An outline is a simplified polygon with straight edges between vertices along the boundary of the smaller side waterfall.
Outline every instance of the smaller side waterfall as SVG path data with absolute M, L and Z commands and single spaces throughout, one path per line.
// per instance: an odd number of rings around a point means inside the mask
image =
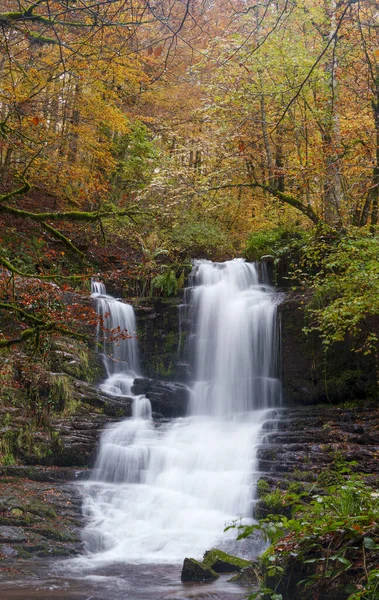
M 97 340 L 103 344 L 103 360 L 107 375 L 107 379 L 101 386 L 103 391 L 115 395 L 128 396 L 131 392 L 131 387 L 134 379 L 140 372 L 138 345 L 136 334 L 136 320 L 132 306 L 107 295 L 104 283 L 93 281 L 91 285 L 91 296 L 95 302 L 96 310 L 102 320 L 97 329 Z M 115 340 L 109 342 L 109 336 L 113 336 Z M 129 338 L 123 339 L 126 332 Z M 104 334 L 102 327 L 107 330 Z

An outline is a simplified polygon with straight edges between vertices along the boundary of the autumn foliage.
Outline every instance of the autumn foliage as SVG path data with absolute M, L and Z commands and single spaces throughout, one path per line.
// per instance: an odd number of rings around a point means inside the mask
M 88 294 L 88 279 L 94 272 L 105 271 L 129 294 L 161 293 L 155 282 L 180 280 L 184 264 L 192 255 L 221 259 L 240 254 L 251 231 L 276 227 L 306 227 L 324 222 L 339 231 L 348 226 L 377 226 L 379 182 L 379 44 L 375 1 L 291 2 L 266 0 L 253 7 L 241 2 L 208 2 L 167 0 L 156 5 L 144 0 L 132 4 L 123 0 L 98 3 L 28 0 L 21 6 L 13 0 L 3 2 L 0 17 L 0 186 L 2 295 L 4 316 L 10 314 L 21 327 L 12 338 L 6 327 L 2 340 L 19 339 L 24 329 L 77 327 L 63 304 L 48 317 L 43 310 L 45 296 L 56 291 L 53 283 L 70 285 L 71 292 Z M 33 304 L 34 328 L 21 311 L 31 315 L 31 306 L 22 299 L 31 288 L 40 299 Z

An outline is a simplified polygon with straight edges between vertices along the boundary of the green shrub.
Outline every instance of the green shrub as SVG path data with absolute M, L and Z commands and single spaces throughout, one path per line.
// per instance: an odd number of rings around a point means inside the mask
M 336 240 L 330 250 L 319 258 L 319 266 L 318 273 L 307 282 L 313 293 L 313 299 L 308 308 L 309 327 L 305 331 L 317 331 L 321 336 L 326 347 L 335 342 L 342 342 L 348 337 L 353 340 L 353 349 L 368 354 L 376 350 L 378 343 L 378 336 L 375 329 L 375 325 L 367 327 L 367 319 L 379 315 L 379 237 L 367 228 L 351 228 Z M 305 280 L 309 271 L 305 256 L 302 266 Z
M 296 230 L 279 227 L 274 229 L 258 231 L 251 234 L 248 239 L 247 244 L 243 252 L 244 257 L 251 261 L 259 261 L 264 257 L 269 257 L 275 260 L 288 259 L 296 253 L 306 243 L 310 236 L 310 233 L 303 230 L 296 229 Z
M 168 297 L 176 294 L 178 289 L 179 283 L 174 271 L 168 268 L 164 273 L 156 276 L 152 279 L 151 284 L 151 293 L 153 294 L 155 290 L 159 291 L 161 295 Z
M 193 258 L 224 259 L 234 253 L 229 236 L 216 221 L 205 218 L 200 219 L 187 214 L 182 218 L 181 222 L 174 225 L 171 235 L 171 241 L 173 246 L 181 256 Z
M 270 486 L 268 482 L 264 479 L 259 479 L 257 483 L 257 494 L 258 498 L 262 499 L 263 498 L 270 492 Z
M 244 539 L 259 530 L 271 545 L 261 557 L 261 589 L 250 596 L 251 600 L 258 597 L 271 600 L 282 595 L 286 598 L 307 600 L 319 597 L 335 597 L 351 600 L 377 600 L 379 588 L 379 532 L 378 528 L 379 512 L 379 491 L 368 486 L 361 477 L 346 474 L 344 480 L 316 493 L 310 491 L 307 502 L 298 505 L 293 519 L 277 514 L 268 516 L 257 524 L 239 527 L 238 539 Z M 274 495 L 270 493 L 264 499 Z M 276 508 L 276 501 L 271 504 Z

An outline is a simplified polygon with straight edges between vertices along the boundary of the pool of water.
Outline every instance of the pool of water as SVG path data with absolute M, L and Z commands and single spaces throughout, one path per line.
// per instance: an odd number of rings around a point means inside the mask
M 114 564 L 91 570 L 80 571 L 80 567 L 71 561 L 43 561 L 39 560 L 21 561 L 1 569 L 2 579 L 0 583 L 0 599 L 5 600 L 52 600 L 56 599 L 69 600 L 200 600 L 208 599 L 221 600 L 238 600 L 246 597 L 247 590 L 233 583 L 227 582 L 231 575 L 223 575 L 216 582 L 208 583 L 184 584 L 180 581 L 181 565 Z

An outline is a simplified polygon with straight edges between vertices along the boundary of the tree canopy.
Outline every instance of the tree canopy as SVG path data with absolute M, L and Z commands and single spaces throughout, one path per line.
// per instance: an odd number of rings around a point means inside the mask
M 3 301 L 18 319 L 28 307 L 19 300 L 19 291 L 33 280 L 63 282 L 80 288 L 80 281 L 101 267 L 95 256 L 102 243 L 113 244 L 115 271 L 126 270 L 127 257 L 120 259 L 119 250 L 128 244 L 139 257 L 129 275 L 136 280 L 136 294 L 154 290 L 153 277 L 180 278 L 180 263 L 195 255 L 219 259 L 240 254 L 251 231 L 296 226 L 306 228 L 324 223 L 337 231 L 370 225 L 373 234 L 378 220 L 379 168 L 379 32 L 375 0 L 357 0 L 296 2 L 266 0 L 260 3 L 164 0 L 160 2 L 117 0 L 86 2 L 5 0 L 0 15 L 0 172 L 1 176 L 0 215 L 3 233 L 1 255 Z M 53 326 L 39 314 L 32 330 Z M 17 336 L 5 335 L 1 343 L 22 339 L 23 324 Z M 53 327 L 66 328 L 65 319 L 57 319 Z

